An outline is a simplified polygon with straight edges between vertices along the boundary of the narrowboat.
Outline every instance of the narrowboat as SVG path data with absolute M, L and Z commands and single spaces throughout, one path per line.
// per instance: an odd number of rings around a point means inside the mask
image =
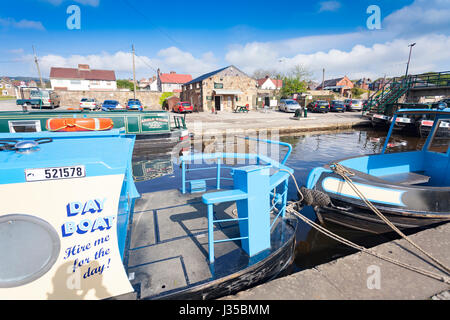
M 121 110 L 100 111 L 78 110 L 71 110 L 70 109 L 57 111 L 8 111 L 0 112 L 0 132 L 9 133 L 53 131 L 59 127 L 52 124 L 52 119 L 68 118 L 79 119 L 97 119 L 100 121 L 105 118 L 113 120 L 113 128 L 117 129 L 124 128 L 126 133 L 136 135 L 137 139 L 144 138 L 155 138 L 159 135 L 176 135 L 180 136 L 186 129 L 185 119 L 180 116 L 173 116 L 173 124 L 170 118 L 170 114 L 166 111 L 143 111 L 120 109 Z
M 445 140 L 438 137 L 436 133 L 442 129 L 441 125 L 450 119 L 450 108 L 441 110 L 423 109 L 403 109 L 396 112 L 394 116 L 381 154 L 367 155 L 338 160 L 323 167 L 313 169 L 309 174 L 304 192 L 308 203 L 314 206 L 319 220 L 373 233 L 383 233 L 392 231 L 366 204 L 336 170 L 337 163 L 348 171 L 348 176 L 354 184 L 376 208 L 400 229 L 423 228 L 433 225 L 450 221 L 450 178 L 449 143 L 448 126 Z M 392 134 L 398 115 L 415 116 L 433 116 L 435 119 L 429 135 L 421 150 L 404 152 L 386 152 L 389 145 L 389 140 Z
M 125 130 L 112 129 L 101 131 L 65 132 L 29 132 L 0 134 L 0 194 L 2 198 L 0 206 L 0 299 L 56 299 L 60 300 L 99 299 L 211 299 L 234 293 L 275 277 L 288 268 L 293 261 L 297 220 L 286 213 L 288 181 L 293 170 L 270 158 L 259 154 L 199 153 L 181 156 L 178 174 L 162 177 L 172 179 L 168 189 L 145 193 L 145 184 L 152 184 L 155 180 L 139 182 L 149 172 L 145 169 L 170 170 L 168 163 L 153 164 L 135 163 L 145 171 L 137 174 L 137 181 L 133 181 L 132 162 L 135 136 L 126 134 Z

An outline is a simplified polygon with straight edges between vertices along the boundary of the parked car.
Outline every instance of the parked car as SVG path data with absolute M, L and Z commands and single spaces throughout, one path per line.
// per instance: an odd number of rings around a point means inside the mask
M 20 98 L 16 100 L 16 104 L 22 106 L 25 110 L 27 107 L 36 108 L 49 108 L 54 109 L 52 108 L 60 107 L 61 99 L 59 95 L 55 92 L 51 90 L 46 90 L 35 87 L 20 87 Z
M 296 100 L 290 99 L 281 99 L 278 107 L 279 111 L 290 112 L 294 112 L 298 109 L 301 109 L 301 107 Z
M 142 103 L 141 103 L 139 99 L 129 99 L 127 104 L 126 109 L 131 110 L 137 110 L 142 111 L 143 109 Z
M 336 100 L 332 100 L 330 104 L 330 111 L 339 112 L 345 112 L 345 106 L 343 101 Z
M 80 108 L 87 110 L 96 110 L 100 108 L 100 106 L 97 100 L 92 98 L 82 98 L 80 101 Z
M 311 102 L 307 107 L 308 111 L 328 113 L 330 109 L 330 105 L 328 101 L 322 100 L 316 100 L 318 101 Z
M 124 109 L 124 108 L 118 101 L 114 100 L 105 100 L 102 105 L 102 110 L 104 111 L 108 111 L 112 109 Z
M 352 99 L 345 99 L 344 102 L 345 110 L 348 111 L 349 111 L 349 107 L 352 101 Z
M 349 111 L 361 111 L 363 105 L 362 100 L 351 99 L 349 103 L 346 106 L 346 110 Z
M 188 102 L 179 102 L 175 104 L 172 109 L 172 112 L 179 112 L 177 113 L 187 112 L 192 113 L 193 111 L 193 106 Z

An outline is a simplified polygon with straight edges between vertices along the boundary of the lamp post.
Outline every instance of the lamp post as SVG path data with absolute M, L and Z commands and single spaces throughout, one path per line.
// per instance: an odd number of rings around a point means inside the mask
M 405 79 L 408 75 L 409 65 L 411 57 L 412 47 L 416 45 L 416 43 L 413 43 L 409 45 L 410 49 L 408 61 L 406 70 Z

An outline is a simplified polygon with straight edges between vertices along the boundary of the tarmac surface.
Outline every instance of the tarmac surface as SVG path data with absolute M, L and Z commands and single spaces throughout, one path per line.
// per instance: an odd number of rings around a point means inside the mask
M 205 135 L 218 133 L 231 134 L 245 134 L 250 135 L 249 132 L 258 132 L 262 130 L 272 131 L 276 130 L 280 134 L 286 134 L 300 132 L 346 129 L 370 125 L 370 121 L 362 117 L 361 112 L 354 112 L 336 113 L 332 112 L 326 113 L 308 113 L 307 118 L 293 119 L 295 114 L 272 110 L 264 112 L 263 110 L 253 111 L 246 113 L 220 112 L 218 114 L 206 113 L 195 113 L 186 115 L 186 123 L 188 128 L 194 135 L 199 134 Z

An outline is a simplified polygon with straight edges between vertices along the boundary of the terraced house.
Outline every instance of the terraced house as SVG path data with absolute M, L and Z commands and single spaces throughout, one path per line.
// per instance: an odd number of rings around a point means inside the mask
M 182 87 L 181 100 L 190 102 L 194 106 L 194 110 L 209 112 L 214 111 L 232 111 L 238 106 L 244 106 L 248 104 L 250 108 L 255 108 L 257 103 L 257 81 L 246 74 L 234 66 L 230 66 L 208 73 L 196 78 L 189 82 L 185 83 Z

